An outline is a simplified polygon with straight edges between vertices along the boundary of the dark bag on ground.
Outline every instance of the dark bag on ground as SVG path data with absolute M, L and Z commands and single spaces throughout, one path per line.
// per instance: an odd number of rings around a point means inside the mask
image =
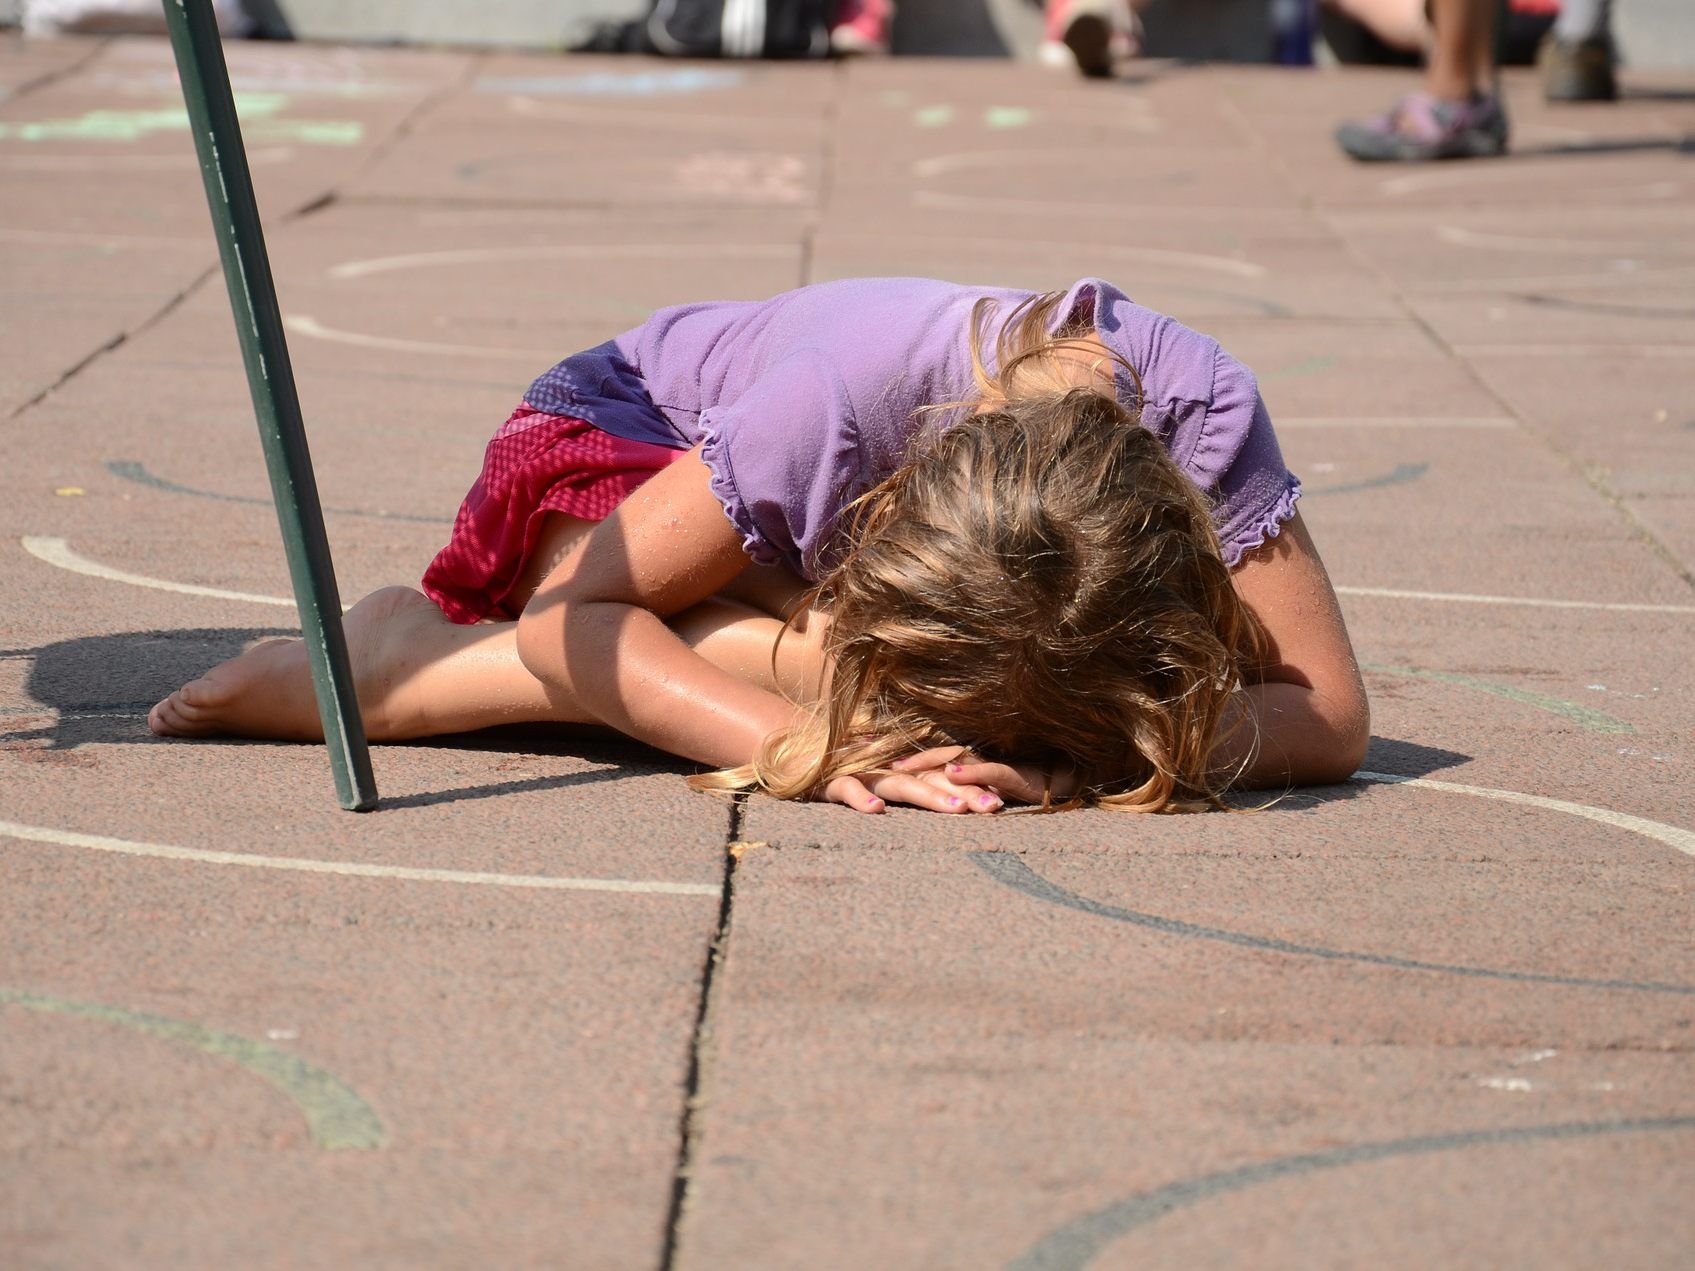
M 781 58 L 821 57 L 829 53 L 828 20 L 831 0 L 652 0 L 647 15 L 629 21 L 599 24 L 572 52 L 627 52 L 682 57 Z

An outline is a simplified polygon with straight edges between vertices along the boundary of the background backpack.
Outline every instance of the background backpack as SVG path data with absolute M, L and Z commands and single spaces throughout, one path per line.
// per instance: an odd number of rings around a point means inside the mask
M 789 58 L 826 56 L 829 50 L 828 22 L 832 0 L 653 0 L 647 14 L 639 19 L 600 25 L 572 51 L 645 53 L 679 57 Z

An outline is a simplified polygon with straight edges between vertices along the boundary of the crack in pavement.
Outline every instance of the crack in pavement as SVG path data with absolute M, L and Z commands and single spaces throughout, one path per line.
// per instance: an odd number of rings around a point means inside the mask
M 689 1047 L 682 1113 L 679 1124 L 679 1146 L 660 1260 L 661 1271 L 675 1271 L 681 1251 L 684 1224 L 690 1210 L 692 1171 L 698 1160 L 703 1129 L 701 1114 L 709 1102 L 706 1092 L 716 1064 L 716 1039 L 713 1030 L 717 1005 L 716 990 L 729 945 L 736 875 L 742 851 L 741 833 L 747 794 L 737 793 L 731 806 L 726 838 L 722 891 L 716 928 L 709 943 L 702 972 L 699 1005 Z

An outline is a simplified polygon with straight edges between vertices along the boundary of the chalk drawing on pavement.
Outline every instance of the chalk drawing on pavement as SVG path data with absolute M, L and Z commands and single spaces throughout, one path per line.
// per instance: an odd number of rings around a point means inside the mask
M 293 1102 L 305 1118 L 313 1143 L 329 1150 L 376 1150 L 384 1146 L 386 1135 L 378 1115 L 354 1089 L 328 1071 L 275 1046 L 226 1031 L 151 1013 L 46 994 L 0 988 L 0 1006 L 13 1005 L 38 1012 L 113 1024 L 146 1035 L 182 1045 L 234 1063 L 273 1086 Z

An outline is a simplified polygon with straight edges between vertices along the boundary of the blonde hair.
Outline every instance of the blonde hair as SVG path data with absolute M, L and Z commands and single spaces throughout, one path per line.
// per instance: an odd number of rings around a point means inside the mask
M 839 523 L 843 553 L 809 599 L 828 613 L 826 699 L 811 717 L 769 738 L 752 764 L 693 779 L 696 789 L 761 789 L 783 799 L 813 797 L 838 775 L 873 773 L 922 748 L 959 744 L 986 758 L 1069 766 L 1079 779 L 1079 793 L 1064 804 L 1160 813 L 1219 804 L 1232 774 L 1213 769 L 1212 751 L 1244 664 L 1258 657 L 1258 628 L 1230 584 L 1205 499 L 1133 411 L 1102 387 L 1077 387 L 1064 362 L 1091 361 L 1090 372 L 1125 370 L 1141 400 L 1141 377 L 1122 358 L 1105 367 L 1089 323 L 1058 325 L 1064 292 L 1036 296 L 1015 308 L 999 328 L 992 373 L 980 354 L 995 304 L 981 300 L 973 311 L 971 341 L 976 400 L 931 407 L 952 418 L 921 431 L 901 468 L 846 509 Z

